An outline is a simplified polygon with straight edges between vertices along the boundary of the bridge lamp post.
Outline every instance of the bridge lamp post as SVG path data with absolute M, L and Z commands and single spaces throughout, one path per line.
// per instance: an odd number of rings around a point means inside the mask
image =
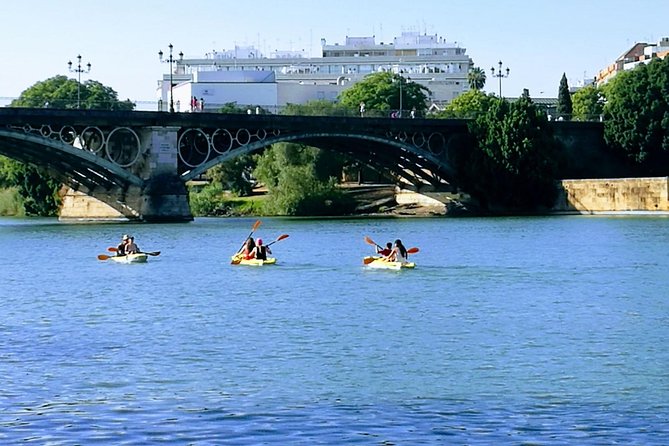
M 399 77 L 397 79 L 393 78 L 392 81 L 393 83 L 397 82 L 399 85 L 399 103 L 398 118 L 402 118 L 403 102 L 403 81 L 404 79 L 401 73 L 397 73 Z
M 75 72 L 78 74 L 77 93 L 77 109 L 81 108 L 80 107 L 80 97 L 81 75 L 83 73 L 89 73 L 91 69 L 91 64 L 87 62 L 86 69 L 82 68 L 81 61 L 83 56 L 79 55 L 77 57 L 78 62 L 76 68 L 72 68 L 73 64 L 72 61 L 68 61 L 68 67 L 70 72 Z
M 492 78 L 493 77 L 497 77 L 499 80 L 499 95 L 501 99 L 502 97 L 502 78 L 508 78 L 510 70 L 507 66 L 506 70 L 506 74 L 503 73 L 502 66 L 503 64 L 501 60 L 498 62 L 499 68 L 496 74 L 495 70 L 496 71 L 494 67 L 491 67 Z
M 158 54 L 161 62 L 169 63 L 170 67 L 170 100 L 169 111 L 173 113 L 174 112 L 173 89 L 173 66 L 172 68 L 173 63 L 177 62 L 177 60 L 173 58 L 173 46 L 170 42 L 169 47 L 169 57 L 165 60 L 163 60 L 163 53 L 161 49 Z M 183 52 L 179 52 L 179 60 L 182 61 L 183 59 Z

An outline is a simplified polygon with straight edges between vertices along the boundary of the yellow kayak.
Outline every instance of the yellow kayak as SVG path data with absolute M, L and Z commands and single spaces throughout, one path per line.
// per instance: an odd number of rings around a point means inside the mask
M 242 265 L 257 266 L 272 265 L 276 264 L 276 258 L 267 258 L 266 260 L 256 259 L 244 259 L 236 255 L 231 257 L 231 263 L 234 265 Z
M 399 270 L 402 269 L 410 269 L 415 268 L 415 262 L 394 262 L 385 260 L 381 257 L 375 256 L 368 256 L 363 259 L 363 264 L 370 268 Z
M 120 256 L 110 256 L 110 259 L 116 262 L 121 263 L 146 263 L 148 259 L 148 254 L 144 253 L 138 253 L 136 254 L 131 254 Z

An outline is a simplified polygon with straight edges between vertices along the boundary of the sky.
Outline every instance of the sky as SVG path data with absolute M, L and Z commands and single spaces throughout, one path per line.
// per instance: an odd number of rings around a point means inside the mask
M 23 0 L 2 2 L 0 46 L 4 60 L 0 69 L 0 105 L 4 105 L 36 82 L 58 75 L 78 76 L 68 71 L 68 60 L 76 66 L 78 54 L 82 55 L 82 66 L 91 62 L 92 70 L 81 75 L 82 82 L 92 78 L 117 91 L 120 99 L 155 102 L 157 82 L 169 69 L 169 65 L 158 61 L 158 50 L 168 53 L 168 44 L 173 43 L 175 55 L 182 51 L 186 58 L 203 57 L 206 52 L 233 49 L 235 45 L 254 45 L 264 51 L 281 50 L 304 50 L 308 55 L 319 56 L 321 37 L 329 44 L 344 43 L 346 36 L 376 36 L 376 42 L 388 42 L 405 31 L 436 34 L 464 47 L 476 66 L 484 69 L 488 77 L 485 91 L 498 93 L 500 79 L 490 76 L 490 68 L 503 61 L 503 69 L 510 68 L 509 77 L 501 80 L 503 96 L 519 96 L 526 87 L 532 97 L 556 97 L 561 77 L 566 74 L 570 87 L 592 77 L 637 42 L 657 43 L 662 37 L 669 37 L 669 0 L 663 0 L 503 0 L 251 0 L 245 1 L 217 0 L 182 1 L 166 0 Z

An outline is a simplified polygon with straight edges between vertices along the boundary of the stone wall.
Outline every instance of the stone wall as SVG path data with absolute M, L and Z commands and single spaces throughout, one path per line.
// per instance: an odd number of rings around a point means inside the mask
M 110 206 L 95 198 L 74 190 L 67 187 L 62 196 L 62 205 L 59 214 L 59 220 L 64 221 L 100 221 L 119 220 L 123 221 L 128 220 L 122 214 Z
M 669 177 L 655 177 L 651 178 L 588 179 L 584 180 L 562 180 L 560 194 L 552 211 L 558 212 L 591 213 L 634 212 L 669 212 Z

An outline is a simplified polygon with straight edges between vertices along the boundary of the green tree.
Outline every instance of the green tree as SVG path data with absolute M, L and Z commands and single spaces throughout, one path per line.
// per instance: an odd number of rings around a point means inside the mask
M 586 121 L 599 120 L 603 112 L 604 98 L 600 90 L 595 85 L 588 85 L 575 92 L 573 96 L 573 119 L 579 121 Z
M 669 58 L 652 60 L 648 65 L 641 64 L 633 70 L 618 74 L 605 89 L 606 98 L 605 111 L 605 139 L 612 148 L 625 156 L 638 166 L 640 175 L 666 175 L 669 161 Z
M 318 149 L 290 143 L 280 143 L 275 145 L 260 156 L 254 174 L 256 178 L 268 188 L 268 195 L 265 210 L 268 214 L 283 215 L 339 215 L 351 212 L 353 208 L 353 201 L 337 188 L 337 183 L 335 177 L 322 178 L 317 169 L 317 158 L 322 151 Z
M 45 169 L 35 166 L 4 158 L 0 164 L 0 183 L 5 187 L 16 187 L 24 202 L 23 204 L 27 215 L 42 215 L 47 216 L 56 214 L 60 203 L 58 192 L 61 186 L 59 182 L 51 178 Z M 77 108 L 77 81 L 63 76 L 56 76 L 46 80 L 38 82 L 21 93 L 20 97 L 11 102 L 10 107 L 38 107 L 61 108 Z M 133 110 L 134 104 L 128 100 L 119 102 L 117 93 L 112 89 L 96 81 L 90 80 L 80 86 L 81 102 L 82 108 L 93 109 L 120 110 Z
M 476 148 L 472 153 L 461 174 L 465 188 L 475 197 L 479 199 L 484 208 L 493 209 L 497 207 L 530 210 L 552 204 L 556 194 L 555 181 L 557 169 L 557 147 L 545 114 L 527 96 L 511 103 L 501 99 L 494 99 L 486 112 L 479 115 L 470 125 L 470 131 L 475 139 Z
M 400 101 L 402 110 L 410 110 L 415 109 L 418 114 L 424 114 L 427 107 L 427 100 L 430 93 L 429 89 L 405 76 L 388 72 L 380 72 L 368 75 L 360 81 L 354 84 L 340 94 L 339 99 L 341 104 L 357 112 L 359 105 L 364 102 L 368 115 L 387 116 L 391 110 L 400 110 Z
M 468 81 L 470 89 L 475 90 L 481 90 L 484 88 L 486 81 L 486 76 L 485 72 L 482 68 L 478 67 L 474 67 L 469 70 L 468 75 Z
M 228 102 L 222 105 L 218 110 L 218 113 L 227 114 L 248 114 L 250 109 L 254 115 L 258 109 L 261 114 L 267 114 L 266 110 L 260 106 L 252 105 L 245 106 L 243 107 L 238 105 L 237 102 Z
M 313 164 L 315 176 L 320 180 L 324 182 L 329 181 L 330 177 L 338 178 L 341 174 L 345 166 L 354 163 L 349 158 L 337 152 L 310 147 L 297 144 L 293 144 L 293 152 L 301 152 L 305 155 L 300 161 L 301 164 Z M 326 100 L 316 100 L 301 104 L 288 104 L 282 111 L 282 115 L 303 116 L 339 116 L 351 114 L 351 110 L 347 107 L 341 104 L 337 104 Z
M 31 165 L 27 165 L 4 157 L 0 157 L 0 175 L 2 178 L 1 183 L 3 187 L 12 188 L 16 188 L 23 201 L 23 207 L 26 215 L 32 216 L 36 215 L 43 216 L 51 216 L 56 215 L 60 202 L 59 191 L 61 186 L 59 182 L 49 177 L 44 169 L 38 168 Z
M 571 94 L 570 93 L 566 75 L 564 72 L 560 81 L 558 94 L 556 111 L 557 117 L 566 120 L 571 120 L 573 110 Z
M 224 104 L 223 105 L 223 106 L 219 108 L 218 112 L 220 113 L 227 114 L 246 114 L 247 112 L 247 108 L 240 107 L 236 102 L 228 102 Z
M 240 196 L 247 196 L 252 193 L 254 183 L 252 177 L 252 172 L 255 166 L 254 157 L 247 155 L 243 155 L 213 167 L 207 173 L 207 177 L 214 183 L 220 186 L 220 188 L 229 190 L 234 194 Z
M 480 114 L 485 113 L 494 99 L 494 95 L 487 95 L 480 90 L 474 89 L 466 92 L 458 96 L 450 102 L 448 104 L 445 109 L 433 115 L 438 118 L 446 118 L 465 119 L 474 118 Z
M 282 115 L 305 116 L 357 116 L 357 112 L 355 112 L 349 107 L 326 100 L 313 100 L 303 104 L 287 104 L 283 109 L 281 113 Z
M 9 105 L 12 107 L 67 108 L 77 108 L 77 80 L 68 78 L 62 75 L 58 75 L 43 81 L 39 81 L 21 93 L 22 94 Z M 134 110 L 134 104 L 128 99 L 120 102 L 116 91 L 94 80 L 89 80 L 79 85 L 81 108 L 105 110 Z

